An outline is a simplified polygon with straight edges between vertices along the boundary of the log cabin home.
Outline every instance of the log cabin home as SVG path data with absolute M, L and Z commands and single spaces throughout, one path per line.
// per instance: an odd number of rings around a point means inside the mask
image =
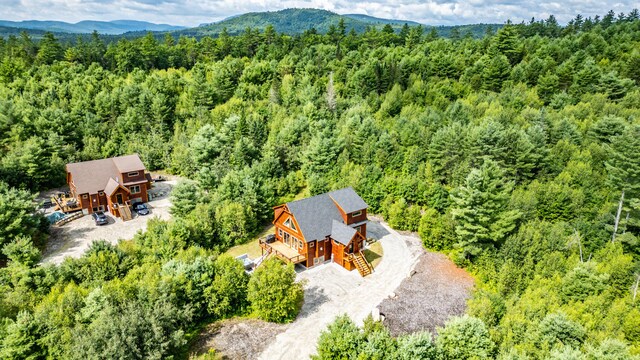
M 97 160 L 72 163 L 66 165 L 68 183 L 72 200 L 76 208 L 86 214 L 90 214 L 97 211 L 103 211 L 108 212 L 117 217 L 127 219 L 131 218 L 130 206 L 135 203 L 148 201 L 148 191 L 151 187 L 151 177 L 137 154 Z M 57 203 L 62 208 L 65 204 Z
M 348 270 L 358 269 L 361 275 L 365 276 L 371 273 L 373 269 L 364 256 L 363 252 L 366 242 L 367 220 L 367 203 L 350 187 L 280 205 L 274 208 L 274 217 L 275 241 L 268 243 L 263 240 L 259 241 L 264 253 L 274 254 L 286 262 L 303 265 L 308 268 L 329 261 L 336 263 Z

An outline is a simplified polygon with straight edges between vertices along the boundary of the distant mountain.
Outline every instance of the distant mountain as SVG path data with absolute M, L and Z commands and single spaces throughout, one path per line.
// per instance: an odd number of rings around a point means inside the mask
M 417 23 L 407 21 L 380 19 L 363 15 L 341 15 L 326 10 L 314 9 L 287 9 L 273 12 L 262 12 L 248 13 L 228 18 L 218 22 L 179 31 L 179 33 L 193 36 L 218 35 L 225 27 L 230 34 L 238 34 L 242 32 L 248 27 L 262 29 L 266 28 L 269 24 L 273 25 L 277 32 L 289 34 L 299 34 L 314 27 L 319 33 L 326 33 L 331 25 L 338 25 L 340 19 L 344 19 L 347 31 L 353 28 L 358 32 L 362 32 L 369 26 L 382 26 L 388 23 L 398 30 L 405 23 L 417 25 Z
M 332 25 L 337 25 L 342 18 L 348 31 L 352 29 L 360 33 L 365 31 L 367 27 L 381 28 L 389 23 L 397 32 L 405 23 L 411 26 L 422 25 L 413 21 L 385 19 L 359 14 L 350 14 L 342 15 L 325 10 L 315 9 L 286 9 L 281 11 L 248 13 L 227 18 L 221 21 L 193 28 L 185 29 L 173 32 L 177 35 L 182 35 L 198 37 L 207 36 L 218 36 L 226 27 L 228 34 L 235 35 L 244 32 L 247 27 L 262 30 L 271 24 L 277 32 L 293 35 L 302 33 L 312 28 L 321 33 L 326 33 Z M 483 36 L 487 28 L 497 29 L 503 25 L 496 24 L 475 24 L 473 25 L 449 26 L 431 26 L 423 25 L 426 33 L 434 27 L 440 36 L 449 37 L 453 29 L 457 29 L 462 37 L 469 33 L 475 37 Z
M 160 32 L 184 29 L 184 27 L 164 24 L 157 24 L 141 21 L 127 20 L 103 21 L 96 21 L 88 20 L 75 23 L 70 23 L 58 21 L 44 21 L 30 20 L 17 22 L 0 20 L 0 26 L 24 29 L 56 32 L 63 33 L 90 33 L 95 30 L 102 34 L 116 35 L 134 31 L 156 31 Z
M 406 23 L 410 26 L 414 26 L 421 25 L 420 23 L 412 21 L 404 20 L 389 19 L 379 18 L 367 15 L 361 14 L 345 14 L 341 16 L 369 23 L 376 24 L 380 24 L 384 25 L 385 24 L 398 25 L 402 26 Z

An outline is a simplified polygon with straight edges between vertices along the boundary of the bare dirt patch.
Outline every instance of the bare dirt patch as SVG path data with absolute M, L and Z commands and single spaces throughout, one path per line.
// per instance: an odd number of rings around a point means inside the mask
M 218 355 L 223 359 L 235 360 L 254 359 L 266 348 L 276 335 L 282 332 L 286 329 L 287 325 L 278 324 L 266 322 L 256 319 L 230 319 L 210 324 L 201 334 L 192 347 L 190 358 L 194 358 L 207 353 L 212 348 L 216 349 L 216 355 Z
M 89 214 L 59 227 L 51 226 L 51 234 L 43 253 L 42 263 L 52 263 L 59 264 L 67 257 L 79 258 L 88 249 L 92 242 L 99 240 L 105 240 L 115 245 L 121 240 L 127 240 L 133 238 L 137 232 L 146 230 L 148 220 L 155 217 L 166 220 L 171 218 L 169 211 L 171 204 L 168 196 L 178 180 L 171 180 L 163 182 L 155 183 L 150 191 L 153 198 L 147 204 L 150 210 L 150 214 L 145 216 L 134 215 L 133 219 L 126 222 L 107 214 L 109 224 L 97 226 Z M 50 213 L 53 209 L 48 209 L 46 214 Z
M 385 315 L 384 323 L 394 336 L 426 330 L 435 334 L 437 327 L 443 326 L 446 320 L 455 315 L 462 315 L 466 308 L 466 301 L 469 297 L 474 284 L 474 279 L 464 270 L 458 267 L 443 254 L 427 252 L 421 255 L 412 276 L 406 279 L 402 283 L 395 291 L 395 297 L 385 299 L 380 305 L 380 313 Z

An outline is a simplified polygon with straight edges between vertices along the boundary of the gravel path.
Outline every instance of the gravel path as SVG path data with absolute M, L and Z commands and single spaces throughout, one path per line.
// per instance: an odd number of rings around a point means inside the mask
M 316 343 L 321 332 L 339 315 L 346 313 L 360 325 L 365 317 L 370 314 L 378 304 L 392 293 L 410 273 L 423 251 L 419 239 L 411 236 L 402 236 L 385 224 L 372 221 L 367 225 L 368 235 L 379 239 L 384 251 L 384 257 L 372 275 L 362 278 L 356 270 L 349 272 L 332 262 L 300 273 L 297 278 L 308 280 L 305 290 L 305 303 L 297 319 L 288 326 L 286 330 L 275 337 L 259 358 L 267 360 L 286 359 L 305 359 L 316 352 Z

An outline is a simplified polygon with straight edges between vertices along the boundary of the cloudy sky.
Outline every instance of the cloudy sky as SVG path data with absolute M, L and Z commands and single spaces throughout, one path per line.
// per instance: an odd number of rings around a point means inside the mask
M 508 19 L 517 22 L 535 17 L 544 19 L 553 13 L 561 23 L 565 23 L 579 13 L 585 16 L 603 15 L 609 10 L 628 13 L 633 7 L 638 7 L 638 0 L 539 0 L 535 1 L 501 0 L 298 0 L 96 0 L 0 0 L 0 20 L 58 20 L 72 22 L 83 20 L 107 20 L 129 19 L 188 26 L 195 26 L 220 20 L 230 16 L 248 12 L 273 11 L 288 8 L 320 8 L 343 14 L 354 13 L 366 14 L 378 17 L 411 20 L 432 25 L 443 25 L 477 23 L 503 23 Z

